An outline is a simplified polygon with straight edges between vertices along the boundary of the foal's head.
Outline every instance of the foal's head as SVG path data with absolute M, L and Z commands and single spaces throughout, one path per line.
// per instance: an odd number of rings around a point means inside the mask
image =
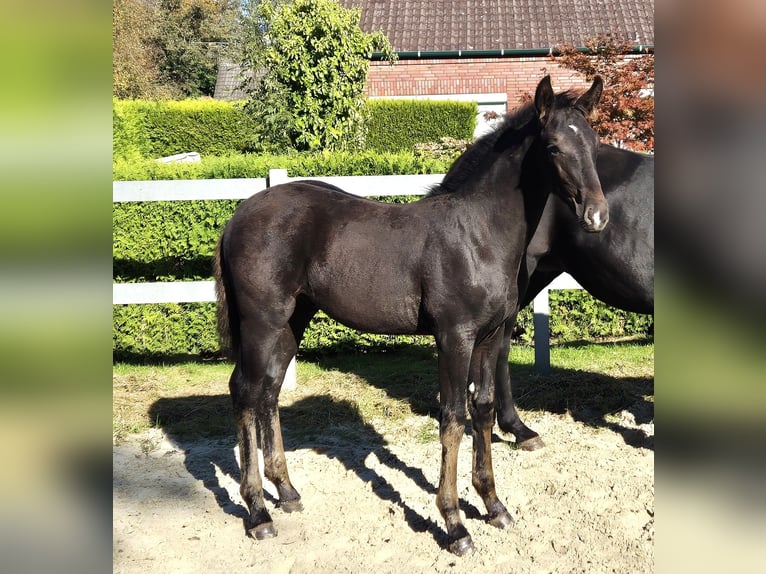
M 542 127 L 541 138 L 545 155 L 554 167 L 559 179 L 558 193 L 568 202 L 578 217 L 584 229 L 593 232 L 601 231 L 606 226 L 608 219 L 608 207 L 602 191 L 596 168 L 596 157 L 599 143 L 597 135 L 588 122 L 588 117 L 598 103 L 604 86 L 601 78 L 597 76 L 589 90 L 566 106 L 558 105 L 551 84 L 550 76 L 546 76 L 537 86 L 534 103 Z

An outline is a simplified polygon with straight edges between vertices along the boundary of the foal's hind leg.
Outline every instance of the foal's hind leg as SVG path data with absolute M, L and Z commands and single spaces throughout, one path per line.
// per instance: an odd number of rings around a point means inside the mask
M 517 413 L 513 398 L 510 374 L 508 364 L 508 357 L 510 349 L 512 331 L 515 323 L 515 316 L 505 323 L 505 329 L 497 360 L 495 380 L 496 382 L 495 397 L 498 425 L 502 431 L 514 434 L 517 446 L 524 450 L 532 451 L 544 447 L 544 443 L 537 433 L 524 424 Z
M 267 510 L 263 496 L 262 484 L 257 453 L 258 449 L 258 438 L 257 421 L 255 405 L 258 399 L 255 390 L 245 376 L 238 361 L 230 380 L 230 390 L 232 395 L 239 447 L 241 472 L 240 491 L 249 512 L 249 516 L 245 524 L 247 534 L 259 540 L 276 536 L 276 531 L 271 518 Z
M 258 459 L 258 437 L 264 452 L 264 463 L 267 477 L 277 485 L 280 497 L 287 501 L 290 509 L 298 510 L 300 497 L 291 484 L 287 474 L 276 406 L 280 389 L 288 363 L 294 353 L 295 345 L 286 321 L 278 328 L 273 327 L 274 321 L 242 321 L 241 326 L 242 339 L 236 367 L 230 381 L 230 389 L 234 406 L 240 448 L 241 480 L 240 491 L 250 513 L 246 526 L 248 534 L 258 539 L 276 536 L 276 530 L 264 502 Z
M 278 409 L 278 398 L 288 364 L 296 352 L 297 348 L 292 332 L 289 328 L 285 328 L 282 332 L 272 355 L 270 364 L 266 371 L 269 375 L 273 372 L 275 376 L 267 376 L 264 380 L 263 398 L 257 406 L 261 444 L 264 460 L 264 473 L 267 479 L 273 483 L 277 489 L 279 497 L 279 507 L 286 512 L 294 512 L 303 510 L 299 494 L 293 486 L 288 475 Z
M 468 390 L 468 405 L 472 423 L 473 453 L 472 484 L 483 500 L 489 516 L 489 523 L 501 529 L 513 524 L 513 519 L 497 496 L 492 464 L 491 447 L 492 428 L 494 424 L 495 373 L 500 333 L 476 347 L 472 356 Z

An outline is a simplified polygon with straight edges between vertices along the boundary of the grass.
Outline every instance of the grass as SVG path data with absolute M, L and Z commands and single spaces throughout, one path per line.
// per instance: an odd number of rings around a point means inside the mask
M 414 346 L 402 350 L 367 353 L 343 354 L 299 360 L 297 389 L 284 391 L 280 397 L 280 414 L 286 440 L 311 441 L 333 437 L 353 438 L 362 435 L 379 437 L 383 440 L 429 442 L 438 440 L 438 390 L 435 349 L 428 346 Z M 636 401 L 652 401 L 653 391 L 654 346 L 652 340 L 556 345 L 551 348 L 552 373 L 543 377 L 534 372 L 534 349 L 526 346 L 514 346 L 509 357 L 516 401 L 522 413 L 538 410 L 569 413 L 576 418 L 598 422 Z M 232 366 L 225 362 L 192 362 L 165 366 L 115 364 L 113 371 L 113 432 L 116 442 L 156 426 L 174 435 L 192 437 L 232 435 L 234 428 L 228 391 L 228 381 Z

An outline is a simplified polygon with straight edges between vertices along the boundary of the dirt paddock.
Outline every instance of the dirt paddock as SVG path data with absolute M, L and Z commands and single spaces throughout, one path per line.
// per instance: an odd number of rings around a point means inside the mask
M 290 475 L 303 500 L 304 512 L 289 515 L 274 507 L 274 489 L 267 482 L 268 500 L 279 536 L 260 542 L 244 536 L 245 509 L 238 491 L 239 472 L 234 437 L 199 440 L 173 439 L 154 429 L 113 447 L 113 565 L 115 573 L 199 573 L 237 571 L 271 573 L 360 572 L 476 572 L 478 568 L 494 572 L 622 572 L 634 574 L 653 571 L 654 501 L 653 402 L 641 402 L 598 424 L 573 419 L 568 413 L 535 412 L 521 413 L 528 424 L 542 435 L 547 447 L 534 453 L 516 450 L 498 438 L 493 445 L 493 459 L 498 493 L 517 522 L 513 527 L 499 531 L 485 522 L 483 504 L 471 485 L 471 439 L 465 435 L 460 452 L 458 482 L 463 518 L 478 550 L 460 559 L 447 552 L 443 522 L 435 504 L 440 455 L 439 441 L 394 443 L 364 434 L 326 434 L 307 440 L 285 438 Z

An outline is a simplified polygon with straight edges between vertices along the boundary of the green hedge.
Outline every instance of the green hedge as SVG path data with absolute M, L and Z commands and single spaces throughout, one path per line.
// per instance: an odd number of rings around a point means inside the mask
M 212 260 L 216 243 L 225 224 L 232 216 L 239 202 L 235 200 L 213 200 L 209 201 L 174 201 L 115 204 L 113 208 L 113 277 L 116 282 L 202 280 L 211 278 Z
M 368 104 L 370 112 L 367 128 L 366 147 L 373 150 L 386 151 L 413 150 L 416 143 L 437 142 L 446 137 L 462 140 L 472 139 L 476 123 L 478 108 L 476 102 L 408 100 L 370 100 Z
M 634 313 L 611 307 L 596 299 L 584 290 L 553 290 L 549 292 L 550 314 L 550 335 L 553 340 L 561 342 L 569 342 L 585 340 L 594 340 L 648 335 L 653 332 L 654 316 Z M 534 334 L 532 305 L 530 305 L 521 311 L 517 319 L 517 338 L 525 343 L 532 343 Z
M 205 155 L 222 155 L 248 152 L 254 149 L 252 137 L 255 132 L 253 121 L 243 110 L 243 104 L 239 102 L 225 102 L 214 100 L 185 100 L 181 101 L 161 100 L 156 101 L 136 100 L 113 100 L 113 154 L 115 158 L 127 158 L 134 157 L 157 158 L 192 151 Z
M 221 230 L 236 209 L 237 201 L 152 202 L 115 204 L 113 208 L 113 273 L 115 281 L 123 282 L 169 280 L 202 280 L 211 278 L 212 255 Z M 194 304 L 117 305 L 113 307 L 113 349 L 115 358 L 126 360 L 174 355 L 213 355 L 218 353 L 214 314 L 215 303 Z M 582 291 L 552 291 L 551 296 L 551 330 L 554 338 L 564 341 L 647 334 L 653 325 L 652 318 L 607 307 Z M 396 346 L 424 340 L 416 337 L 361 335 L 319 314 L 307 331 L 302 351 L 321 352 Z M 519 323 L 522 329 L 521 340 L 532 340 L 532 314 L 528 308 L 520 314 Z
M 222 228 L 236 210 L 237 201 L 216 200 L 212 201 L 179 201 L 113 204 L 113 275 L 116 282 L 209 279 L 212 254 Z M 115 180 L 185 179 L 209 179 L 243 177 L 266 177 L 270 168 L 285 168 L 291 176 L 376 175 L 394 175 L 418 173 L 443 173 L 449 166 L 449 162 L 415 156 L 411 153 L 390 154 L 338 152 L 287 156 L 243 156 L 220 158 L 208 158 L 197 164 L 160 164 L 151 160 L 123 160 L 115 163 Z
M 214 100 L 155 101 L 137 100 L 113 100 L 113 154 L 115 159 L 134 158 L 157 158 L 195 150 L 203 156 L 221 156 L 251 152 L 259 148 L 253 138 L 255 133 L 253 119 L 244 112 L 244 102 L 225 102 Z M 412 151 L 416 143 L 438 141 L 443 137 L 470 139 L 474 130 L 477 105 L 471 102 L 371 100 L 369 104 L 370 112 L 366 149 L 389 152 Z
M 113 205 L 113 273 L 115 282 L 201 280 L 210 279 L 212 255 L 221 230 L 236 208 L 238 200 L 170 202 L 122 203 Z M 174 355 L 213 355 L 218 352 L 213 303 L 196 304 L 119 305 L 113 307 L 113 349 L 115 358 L 127 360 Z M 647 334 L 653 323 L 652 318 L 610 308 L 581 291 L 552 291 L 551 296 L 551 329 L 553 337 L 565 341 Z M 232 159 L 244 176 L 263 177 L 269 166 L 286 167 L 292 175 L 338 175 L 443 172 L 448 166 L 435 160 L 422 160 L 406 154 L 319 154 L 311 157 L 276 156 L 251 163 Z M 306 333 L 302 351 L 319 352 L 396 346 L 424 340 L 416 337 L 361 335 L 319 314 Z M 122 175 L 136 175 L 137 179 L 190 177 L 188 163 L 162 167 L 162 173 L 155 173 L 156 162 L 124 162 Z M 226 171 L 226 177 L 232 176 L 215 157 L 194 166 L 197 176 L 208 178 Z M 521 340 L 532 341 L 532 315 L 528 308 L 520 314 Z
M 167 358 L 180 355 L 211 357 L 220 355 L 215 324 L 215 303 L 115 305 L 113 309 L 113 355 L 116 360 L 140 361 Z M 614 309 L 596 300 L 584 291 L 551 291 L 551 336 L 560 342 L 643 335 L 651 333 L 653 326 L 653 317 Z M 414 344 L 432 344 L 432 337 L 376 335 L 357 332 L 337 323 L 321 312 L 316 316 L 307 330 L 301 346 L 301 353 L 320 354 L 343 352 L 362 352 L 375 349 L 389 349 Z M 533 332 L 531 307 L 527 307 L 519 316 L 520 333 L 518 340 L 527 343 L 532 342 Z
M 113 278 L 117 282 L 204 280 L 211 278 L 212 256 L 221 230 L 236 208 L 238 200 L 130 203 L 113 204 Z M 114 165 L 114 180 L 181 179 L 208 179 L 242 177 L 266 177 L 270 168 L 284 168 L 292 176 L 368 175 L 390 175 L 420 173 L 443 173 L 450 166 L 448 161 L 417 157 L 411 153 L 387 154 L 386 153 L 329 153 L 271 156 L 233 156 L 204 158 L 199 164 L 159 164 L 150 159 L 117 160 Z M 113 350 L 116 359 L 184 354 L 208 355 L 217 353 L 218 347 L 215 330 L 214 308 L 212 304 L 169 304 L 113 306 Z M 320 315 L 306 334 L 304 349 L 317 350 L 326 348 L 345 349 L 362 346 L 401 344 L 414 340 L 407 337 L 378 337 L 371 335 L 357 337 L 356 333 Z
M 113 177 L 114 181 L 194 179 L 247 178 L 267 177 L 269 169 L 286 169 L 291 177 L 367 175 L 396 175 L 445 173 L 451 164 L 449 160 L 432 158 L 410 152 L 386 153 L 369 151 L 360 153 L 344 152 L 329 152 L 275 155 L 260 155 L 246 154 L 202 157 L 200 162 L 167 164 L 140 158 L 116 159 L 113 165 Z

